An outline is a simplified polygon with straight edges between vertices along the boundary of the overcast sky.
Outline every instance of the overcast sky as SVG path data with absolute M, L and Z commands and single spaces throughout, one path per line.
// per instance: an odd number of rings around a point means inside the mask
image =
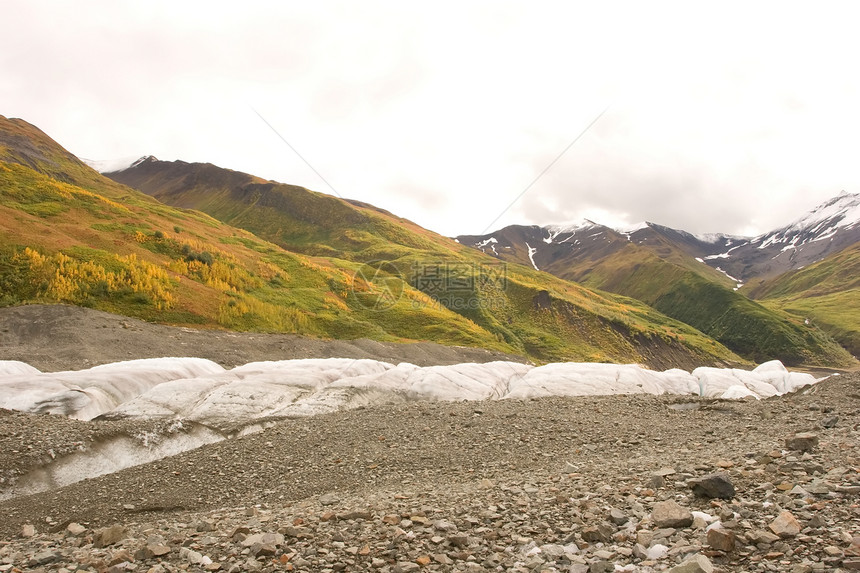
M 90 159 L 134 158 L 148 153 L 164 160 L 202 161 L 375 204 L 445 235 L 476 234 L 514 223 L 543 224 L 571 222 L 583 217 L 616 226 L 647 220 L 694 232 L 759 233 L 784 224 L 840 191 L 860 192 L 860 40 L 857 3 L 727 2 L 630 2 L 159 2 L 56 2 L 0 0 L 4 21 L 0 44 L 0 114 L 33 122 L 77 156 Z M 603 116 L 507 211 L 512 201 L 605 109 Z

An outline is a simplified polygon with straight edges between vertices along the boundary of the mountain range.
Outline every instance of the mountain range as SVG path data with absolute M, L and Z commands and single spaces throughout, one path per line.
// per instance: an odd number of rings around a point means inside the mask
M 158 322 L 203 328 L 296 333 L 321 338 L 435 342 L 485 348 L 526 356 L 539 363 L 558 361 L 633 362 L 655 367 L 742 364 L 776 357 L 787 364 L 854 365 L 851 355 L 833 339 L 856 340 L 856 327 L 831 324 L 808 311 L 810 282 L 831 284 L 826 295 L 834 299 L 856 296 L 827 264 L 831 256 L 851 254 L 850 246 L 800 270 L 793 283 L 777 272 L 743 275 L 767 299 L 757 303 L 737 290 L 737 281 L 712 266 L 728 250 L 748 239 L 721 237 L 711 240 L 653 225 L 625 233 L 594 225 L 571 228 L 511 227 L 485 238 L 445 238 L 380 208 L 206 164 L 142 158 L 126 168 L 101 175 L 26 121 L 0 117 L 0 306 L 52 301 L 75 304 Z M 706 300 L 705 308 L 722 304 L 723 315 L 706 324 L 686 299 Z M 764 246 L 792 244 L 798 251 L 813 241 L 789 240 Z M 590 254 L 567 248 L 587 244 Z M 665 287 L 688 282 L 686 290 Z
M 720 234 L 701 236 L 649 222 L 627 229 L 615 229 L 586 220 L 571 225 L 531 226 L 512 225 L 483 236 L 460 236 L 456 240 L 502 260 L 517 262 L 587 286 L 633 297 L 708 334 L 738 352 L 758 358 L 792 351 L 795 337 L 809 337 L 802 327 L 814 322 L 855 354 L 860 353 L 857 331 L 860 320 L 860 292 L 858 288 L 860 229 L 860 195 L 843 192 L 787 225 L 754 238 Z

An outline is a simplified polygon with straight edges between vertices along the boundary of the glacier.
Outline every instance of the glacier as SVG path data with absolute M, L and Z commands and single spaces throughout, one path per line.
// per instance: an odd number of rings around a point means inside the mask
M 369 359 L 326 358 L 255 362 L 229 369 L 202 358 L 160 358 L 119 362 L 77 371 L 42 372 L 24 362 L 0 361 L 0 408 L 63 415 L 82 420 L 123 419 L 166 422 L 167 431 L 130 435 L 121 434 L 81 446 L 80 450 L 37 465 L 15 482 L 0 486 L 0 500 L 46 491 L 264 429 L 279 419 L 304 417 L 361 407 L 417 401 L 454 401 L 521 400 L 554 396 L 584 396 L 625 394 L 665 394 L 725 399 L 759 399 L 782 395 L 819 381 L 809 374 L 790 372 L 778 361 L 767 362 L 751 370 L 700 367 L 690 372 L 678 369 L 657 372 L 639 366 L 599 363 L 557 363 L 538 366 L 504 361 L 421 367 L 408 363 L 393 364 Z
M 504 361 L 421 367 L 407 363 L 394 364 L 370 359 L 325 358 L 254 362 L 228 370 L 211 361 L 199 358 L 160 358 L 119 362 L 77 371 L 43 373 L 22 362 L 0 361 L 0 407 L 24 412 L 61 414 L 84 421 L 101 417 L 143 419 L 177 419 L 186 420 L 227 432 L 265 420 L 300 417 L 376 404 L 420 400 L 441 401 L 523 399 L 551 396 L 582 396 L 641 393 L 687 395 L 726 399 L 753 397 L 757 399 L 781 395 L 818 381 L 809 374 L 788 371 L 778 360 L 765 363 L 752 370 L 701 367 L 689 372 L 677 368 L 660 372 L 634 365 L 595 363 L 556 363 L 539 366 Z

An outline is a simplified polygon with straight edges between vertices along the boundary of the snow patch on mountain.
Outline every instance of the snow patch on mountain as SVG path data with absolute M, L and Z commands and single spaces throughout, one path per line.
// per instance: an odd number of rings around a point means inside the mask
M 712 244 L 723 244 L 726 246 L 730 246 L 736 242 L 747 243 L 750 239 L 750 237 L 720 233 L 707 233 L 705 234 L 689 234 L 693 237 L 705 243 Z
M 650 227 L 650 223 L 644 221 L 628 226 L 615 228 L 614 230 L 621 234 L 629 235 L 641 230 L 645 229 Z
M 495 237 L 491 237 L 475 244 L 475 247 L 479 249 L 483 252 L 485 252 L 484 249 L 489 245 L 491 249 L 494 254 L 498 255 L 495 246 L 498 242 Z
M 744 283 L 741 280 L 734 277 L 720 267 L 716 267 L 713 269 L 723 274 L 728 278 L 736 283 L 736 286 L 732 290 L 736 291 L 743 287 Z
M 850 194 L 843 191 L 840 195 L 818 206 L 814 210 L 787 226 L 770 233 L 759 236 L 751 241 L 759 244 L 758 248 L 763 249 L 773 245 L 785 243 L 785 250 L 812 242 L 824 240 L 831 238 L 841 229 L 849 229 L 860 225 L 860 194 Z
M 544 227 L 549 233 L 557 236 L 560 234 L 572 234 L 583 229 L 591 228 L 599 225 L 588 219 L 582 219 L 572 223 L 548 225 Z
M 526 242 L 527 243 L 525 243 L 528 249 L 528 255 L 529 259 L 535 270 L 540 270 L 536 264 L 534 259 L 534 255 L 537 251 L 537 249 L 532 247 Z

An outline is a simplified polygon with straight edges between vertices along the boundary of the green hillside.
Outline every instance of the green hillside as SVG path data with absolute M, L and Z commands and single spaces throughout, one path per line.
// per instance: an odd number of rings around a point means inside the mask
M 645 363 L 657 367 L 736 363 L 741 359 L 706 336 L 631 299 L 603 294 L 515 265 L 499 266 L 498 262 L 380 210 L 300 189 L 287 218 L 260 217 L 261 225 L 277 224 L 282 244 L 288 236 L 296 244 L 290 250 L 192 209 L 172 207 L 95 173 L 26 121 L 0 119 L 0 281 L 0 305 L 34 302 L 67 302 L 165 323 L 257 331 L 290 332 L 325 338 L 367 338 L 396 341 L 430 340 L 446 344 L 476 346 L 529 355 L 537 361 L 590 360 Z M 384 257 L 390 264 L 363 263 Z
M 787 312 L 802 320 L 816 325 L 834 338 L 856 356 L 860 356 L 860 245 L 854 245 L 805 268 L 787 273 L 775 279 L 758 284 L 751 291 L 751 296 L 757 298 L 765 306 Z
M 590 267 L 581 280 L 584 285 L 627 295 L 648 304 L 660 312 L 697 328 L 739 354 L 758 362 L 776 358 L 787 364 L 844 364 L 851 361 L 844 350 L 822 331 L 776 308 L 765 306 L 754 301 L 725 285 L 726 277 L 715 277 L 713 269 L 695 261 L 691 264 L 679 264 L 662 259 L 645 248 L 629 244 L 623 251 Z
M 611 242 L 602 240 L 595 248 L 572 249 L 569 254 L 540 265 L 543 270 L 593 289 L 599 289 L 627 296 L 645 303 L 664 314 L 692 326 L 713 338 L 740 355 L 757 362 L 778 359 L 789 365 L 847 365 L 853 363 L 850 354 L 827 334 L 823 323 L 808 324 L 801 318 L 777 305 L 757 303 L 733 289 L 735 283 L 725 275 L 691 257 L 653 229 L 643 242 L 633 242 L 620 235 Z M 506 260 L 527 261 L 527 253 L 515 247 L 500 250 L 500 256 Z M 836 330 L 826 330 L 835 336 Z

